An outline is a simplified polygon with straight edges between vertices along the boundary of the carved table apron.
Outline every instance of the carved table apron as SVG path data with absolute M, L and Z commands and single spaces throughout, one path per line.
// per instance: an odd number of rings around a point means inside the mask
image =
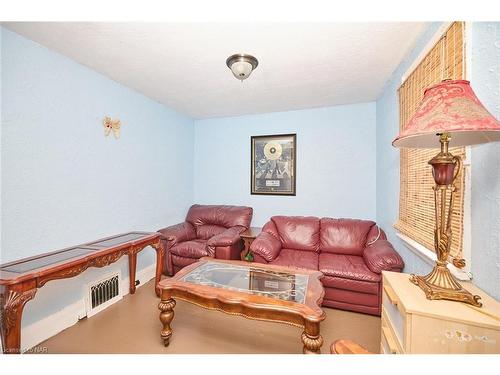
M 51 280 L 70 278 L 78 275 L 90 267 L 103 267 L 115 262 L 124 255 L 128 255 L 129 262 L 130 288 L 130 293 L 134 294 L 136 289 L 135 280 L 137 254 L 148 246 L 152 246 L 156 251 L 157 259 L 155 281 L 155 292 L 159 296 L 158 284 L 161 276 L 161 268 L 164 255 L 164 249 L 160 241 L 161 235 L 155 232 L 129 232 L 61 250 L 11 262 L 0 266 L 0 327 L 3 351 L 6 354 L 21 353 L 21 324 L 24 305 L 35 296 L 37 290 Z

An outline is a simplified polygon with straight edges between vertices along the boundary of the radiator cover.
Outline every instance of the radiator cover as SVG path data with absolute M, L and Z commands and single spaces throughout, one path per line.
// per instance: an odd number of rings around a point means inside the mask
M 119 271 L 91 283 L 87 284 L 86 303 L 86 313 L 87 317 L 91 317 L 101 311 L 118 301 L 122 298 L 121 287 L 121 274 Z

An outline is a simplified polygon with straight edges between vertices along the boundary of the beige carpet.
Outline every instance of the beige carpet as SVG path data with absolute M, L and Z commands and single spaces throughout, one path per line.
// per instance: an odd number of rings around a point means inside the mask
M 240 353 L 256 354 L 265 353 L 302 353 L 302 346 L 300 336 L 302 332 L 300 328 L 283 324 L 257 321 L 229 315 L 216 311 L 210 311 L 178 300 L 172 325 L 173 333 L 169 347 L 164 347 L 159 335 L 161 327 L 157 305 L 159 301 L 154 293 L 153 280 L 136 290 L 136 295 L 127 295 L 121 301 L 92 317 L 81 321 L 39 345 L 47 348 L 47 353 L 161 353 L 165 354 Z M 321 333 L 324 339 L 322 353 L 328 353 L 330 344 L 336 339 L 345 338 L 352 339 L 374 352 L 378 352 L 380 343 L 380 318 L 373 316 L 325 308 L 327 317 L 321 325 Z

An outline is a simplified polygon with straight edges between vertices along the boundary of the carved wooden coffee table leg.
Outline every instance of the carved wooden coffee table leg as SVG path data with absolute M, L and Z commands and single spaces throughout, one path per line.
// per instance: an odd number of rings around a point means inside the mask
M 301 338 L 304 345 L 303 350 L 303 354 L 319 354 L 321 353 L 320 349 L 323 343 L 323 339 L 320 333 L 320 326 L 319 322 L 314 322 L 306 321 L 304 333 L 303 331 Z
M 171 298 L 165 299 L 164 300 L 163 295 L 158 307 L 161 311 L 160 316 L 160 320 L 163 326 L 160 334 L 165 346 L 169 346 L 169 341 L 172 334 L 172 330 L 170 325 L 174 317 L 174 308 L 176 304 L 175 300 Z

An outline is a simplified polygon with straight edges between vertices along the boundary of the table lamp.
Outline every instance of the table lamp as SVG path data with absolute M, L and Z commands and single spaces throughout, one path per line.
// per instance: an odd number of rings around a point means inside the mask
M 470 82 L 465 80 L 446 80 L 425 90 L 423 99 L 415 113 L 406 126 L 391 144 L 396 147 L 419 148 L 436 148 L 440 147 L 441 151 L 428 162 L 432 167 L 433 177 L 435 181 L 434 191 L 435 203 L 435 219 L 434 244 L 437 257 L 435 265 L 431 272 L 424 276 L 410 275 L 410 281 L 419 286 L 424 292 L 428 299 L 442 299 L 465 302 L 478 307 L 482 306 L 479 295 L 473 295 L 462 287 L 447 267 L 452 238 L 451 219 L 453 212 L 453 202 L 456 189 L 454 182 L 462 166 L 460 157 L 452 155 L 448 149 L 451 140 L 454 146 L 462 146 L 478 144 L 495 141 L 500 141 L 500 123 L 489 113 L 476 96 L 470 86 Z

